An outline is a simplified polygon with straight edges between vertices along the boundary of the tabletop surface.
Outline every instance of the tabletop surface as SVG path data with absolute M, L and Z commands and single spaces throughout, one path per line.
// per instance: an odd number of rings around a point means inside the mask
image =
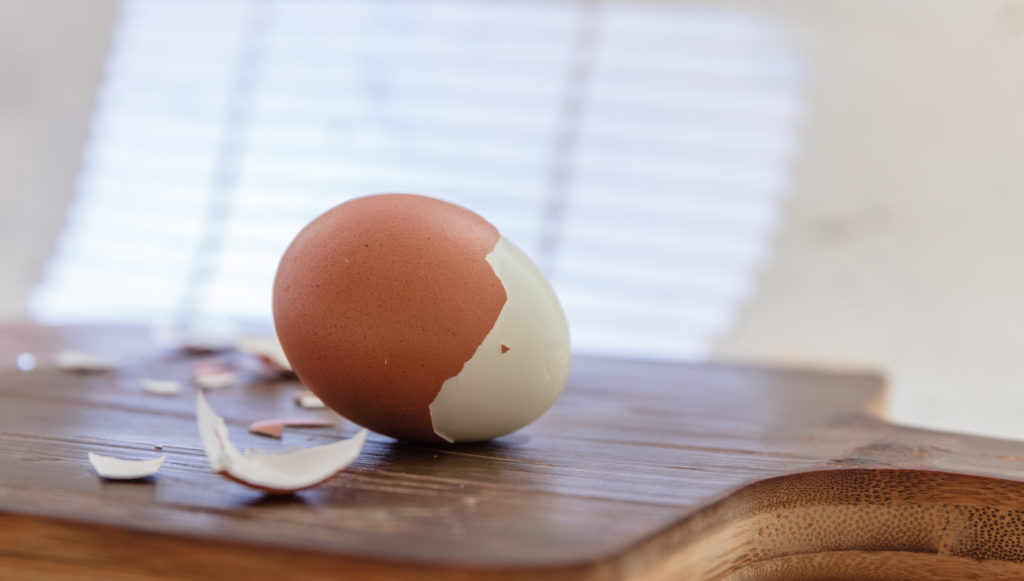
M 0 518 L 1 569 L 6 556 L 24 566 L 61 557 L 68 566 L 103 566 L 111 540 L 158 547 L 167 558 L 135 562 L 129 553 L 117 557 L 126 568 L 154 575 L 201 566 L 176 563 L 174 555 L 221 551 L 221 555 L 280 554 L 279 562 L 302 562 L 329 570 L 333 562 L 433 572 L 596 574 L 626 576 L 696 543 L 714 530 L 715 507 L 755 485 L 787 475 L 849 473 L 876 480 L 891 470 L 912 470 L 921 476 L 944 471 L 1001 483 L 1017 503 L 1015 480 L 1024 478 L 1018 443 L 894 427 L 875 417 L 885 393 L 879 377 L 721 365 L 700 365 L 577 358 L 565 394 L 548 414 L 524 430 L 485 444 L 432 447 L 414 446 L 372 434 L 356 463 L 322 486 L 289 496 L 269 496 L 210 473 L 197 433 L 194 390 L 187 378 L 198 357 L 153 347 L 145 330 L 130 328 L 55 328 L 12 325 L 0 331 Z M 212 408 L 226 419 L 236 446 L 272 449 L 328 443 L 354 434 L 358 428 L 328 411 L 297 410 L 292 396 L 302 388 L 296 381 L 271 378 L 248 366 L 239 353 L 214 356 L 245 368 L 238 386 L 207 393 Z M 141 459 L 167 454 L 167 462 L 155 477 L 139 482 L 109 482 L 98 478 L 87 461 L 88 452 Z M 298 415 L 340 419 L 333 429 L 289 429 L 281 442 L 250 434 L 245 429 L 254 420 Z M 57 370 L 51 362 L 58 351 L 71 348 L 117 357 L 121 364 L 111 372 L 83 374 Z M 161 398 L 141 391 L 142 378 L 179 379 L 186 385 L 182 395 Z M 22 351 L 35 355 L 37 368 L 23 372 L 13 364 Z M 742 510 L 758 512 L 754 500 Z

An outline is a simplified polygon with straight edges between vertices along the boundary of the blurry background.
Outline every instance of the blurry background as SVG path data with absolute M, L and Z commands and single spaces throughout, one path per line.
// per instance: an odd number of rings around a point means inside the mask
M 1014 251 L 1024 243 L 1024 166 L 1017 146 L 1024 134 L 1024 2 L 535 2 L 398 4 L 330 3 L 127 3 L 0 2 L 0 319 L 43 321 L 236 318 L 259 320 L 275 251 L 307 219 L 349 195 L 378 190 L 417 190 L 477 208 L 534 256 L 560 289 L 581 351 L 687 359 L 709 355 L 722 359 L 884 371 L 891 378 L 890 416 L 899 422 L 1023 438 L 1024 378 L 1015 351 L 1024 275 Z M 102 290 L 107 285 L 131 291 L 125 299 Z

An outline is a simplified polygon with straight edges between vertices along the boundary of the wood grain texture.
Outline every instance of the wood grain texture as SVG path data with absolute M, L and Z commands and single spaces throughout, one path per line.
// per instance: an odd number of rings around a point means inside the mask
M 320 487 L 289 497 L 269 497 L 210 473 L 199 442 L 192 389 L 173 399 L 145 394 L 138 384 L 143 377 L 186 380 L 196 358 L 154 349 L 143 330 L 122 328 L 60 329 L 22 326 L 0 331 L 0 573 L 16 571 L 18 579 L 100 578 L 149 579 L 251 578 L 259 574 L 308 579 L 402 577 L 410 579 L 506 578 L 683 579 L 957 578 L 966 575 L 1006 579 L 1024 577 L 1024 472 L 1018 443 L 907 429 L 886 424 L 874 416 L 885 392 L 880 378 L 718 365 L 693 366 L 633 361 L 578 359 L 565 394 L 548 415 L 524 430 L 487 444 L 443 447 L 413 446 L 374 435 L 352 468 Z M 332 429 L 290 429 L 281 442 L 246 433 L 251 421 L 297 414 L 291 395 L 302 387 L 289 381 L 271 381 L 254 372 L 243 372 L 241 386 L 207 394 L 212 407 L 226 418 L 236 445 L 275 448 L 327 443 L 355 433 L 356 426 L 342 422 Z M 158 476 L 142 482 L 105 482 L 96 477 L 85 457 L 89 451 L 129 458 L 152 458 L 158 444 L 169 458 Z M 57 350 L 71 348 L 120 357 L 123 365 L 114 372 L 84 375 L 58 371 L 49 364 Z M 13 366 L 17 353 L 34 352 L 40 367 L 24 373 Z

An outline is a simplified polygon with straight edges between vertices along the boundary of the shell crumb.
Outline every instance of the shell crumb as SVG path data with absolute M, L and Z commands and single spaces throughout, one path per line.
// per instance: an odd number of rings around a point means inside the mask
M 237 380 L 237 374 L 233 371 L 222 367 L 208 366 L 210 367 L 197 366 L 197 368 L 193 373 L 193 381 L 198 387 L 209 390 L 226 388 L 235 384 Z
M 324 402 L 310 391 L 307 391 L 296 394 L 295 401 L 298 406 L 307 409 L 322 409 L 326 408 Z
M 154 475 L 162 466 L 166 459 L 163 455 L 157 458 L 148 460 L 130 460 L 96 454 L 89 451 L 88 458 L 90 463 L 100 477 L 111 480 L 134 480 L 148 477 Z
M 270 419 L 253 422 L 248 428 L 248 432 L 258 435 L 280 439 L 283 433 L 284 421 L 280 419 Z
M 148 378 L 144 378 L 139 382 L 143 391 L 151 395 L 168 396 L 173 396 L 181 393 L 181 383 L 175 380 L 164 380 Z
M 117 366 L 117 362 L 113 358 L 72 350 L 66 350 L 57 353 L 55 360 L 57 368 L 65 371 L 76 372 L 100 372 L 112 370 Z
M 18 368 L 23 371 L 30 371 L 36 368 L 36 358 L 32 353 L 24 352 L 17 355 L 16 362 Z

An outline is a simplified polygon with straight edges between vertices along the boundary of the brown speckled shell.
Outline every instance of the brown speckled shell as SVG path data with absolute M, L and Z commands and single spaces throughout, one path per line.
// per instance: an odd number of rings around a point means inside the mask
M 409 194 L 382 194 L 353 199 L 330 210 L 302 229 L 285 253 L 278 268 L 273 291 L 273 311 L 276 330 L 287 357 L 300 379 L 331 408 L 357 424 L 386 435 L 415 442 L 442 442 L 433 430 L 428 407 L 446 380 L 458 374 L 491 329 L 506 301 L 505 289 L 485 258 L 501 237 L 496 228 L 474 212 L 439 200 Z

